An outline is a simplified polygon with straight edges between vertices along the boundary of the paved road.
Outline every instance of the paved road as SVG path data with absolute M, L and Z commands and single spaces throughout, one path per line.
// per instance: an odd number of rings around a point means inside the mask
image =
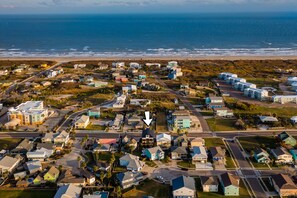
M 236 142 L 232 141 L 225 141 L 228 143 L 229 147 L 235 158 L 238 164 L 240 169 L 238 171 L 246 180 L 248 183 L 255 196 L 256 197 L 260 197 L 260 198 L 264 197 L 268 197 L 267 196 L 258 179 L 258 177 L 256 173 L 252 167 L 249 163 L 245 158 L 239 146 Z

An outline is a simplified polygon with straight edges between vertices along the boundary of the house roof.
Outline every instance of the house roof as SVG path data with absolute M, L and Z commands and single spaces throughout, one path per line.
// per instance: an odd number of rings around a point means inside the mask
M 225 149 L 222 148 L 218 146 L 219 147 L 210 147 L 209 150 L 213 158 L 214 157 L 225 157 L 225 151 L 226 153 Z
M 278 147 L 275 149 L 271 149 L 271 150 L 274 154 L 278 156 L 286 154 L 288 155 L 289 153 L 285 150 L 286 149 L 282 147 Z
M 194 142 L 200 143 L 200 142 L 204 144 L 205 142 L 206 141 L 202 138 L 198 137 L 196 139 L 195 137 L 192 141 L 191 139 L 191 143 L 196 143 Z
M 142 136 L 142 137 L 146 137 L 148 135 L 151 137 L 155 137 L 155 132 L 152 130 L 148 128 L 147 127 L 144 131 L 143 129 Z
M 69 132 L 68 134 L 64 129 L 62 132 L 58 134 L 55 138 L 65 138 L 69 136 Z
M 190 189 L 194 191 L 196 190 L 195 185 L 195 180 L 191 177 L 181 176 L 172 180 L 172 187 L 173 191 L 177 190 L 184 187 Z
M 222 182 L 225 188 L 226 187 L 231 185 L 239 187 L 239 177 L 227 172 L 227 173 L 222 174 L 221 177 Z
M 198 146 L 194 146 L 193 149 L 193 151 L 192 156 L 199 155 L 203 155 L 207 157 L 207 155 L 205 147 L 201 146 L 197 147 Z
M 19 162 L 19 159 L 8 156 L 5 156 L 5 157 L 1 159 L 0 163 L 0 167 L 7 167 L 9 168 L 14 166 L 15 164 Z
M 284 174 L 276 174 L 278 175 L 273 175 L 271 176 L 275 183 L 279 188 L 280 189 L 297 189 L 297 187 L 289 176 Z
M 48 174 L 52 175 L 54 177 L 57 175 L 59 175 L 60 171 L 56 168 L 53 166 L 52 166 L 47 173 Z
M 257 155 L 261 154 L 259 153 L 264 153 L 268 155 L 267 151 L 266 151 L 263 149 L 258 147 L 254 149 L 254 153 Z
M 163 140 L 171 141 L 171 135 L 164 133 L 160 134 L 159 133 L 156 137 L 157 142 L 158 141 Z
M 281 132 L 283 133 L 278 134 L 278 138 L 283 141 L 284 141 L 289 138 L 293 138 L 294 139 L 290 134 L 284 131 L 285 132 Z
M 127 180 L 129 180 L 133 178 L 133 173 L 131 172 L 123 172 L 119 173 L 116 175 L 117 179 L 121 182 Z
M 207 176 L 200 176 L 201 184 L 204 185 L 217 185 L 219 184 L 218 179 L 217 177 Z
M 151 153 L 163 152 L 163 151 L 160 146 L 155 146 L 157 147 L 148 148 L 147 150 Z
M 187 149 L 185 147 L 181 147 L 175 146 L 173 147 L 171 147 L 171 152 L 179 153 L 180 154 L 187 154 Z
M 90 116 L 83 115 L 75 122 L 78 123 L 86 123 L 88 121 L 89 117 Z
M 127 166 L 127 168 L 137 169 L 143 166 L 144 164 L 144 162 L 140 161 L 138 157 L 134 155 L 128 154 L 124 155 L 124 156 L 120 158 L 120 162 L 122 160 L 127 161 L 129 162 Z
M 276 117 L 270 116 L 259 116 L 259 118 L 261 121 L 262 122 L 278 122 L 278 119 Z
M 26 162 L 26 165 L 29 172 L 31 172 L 33 170 L 42 168 L 41 162 L 39 160 L 36 160 L 32 161 Z
M 60 187 L 56 193 L 54 197 L 55 198 L 60 198 L 64 197 L 71 198 L 76 198 L 80 197 L 80 196 L 82 189 L 81 187 L 78 187 L 73 184 L 68 184 L 70 185 L 65 185 Z

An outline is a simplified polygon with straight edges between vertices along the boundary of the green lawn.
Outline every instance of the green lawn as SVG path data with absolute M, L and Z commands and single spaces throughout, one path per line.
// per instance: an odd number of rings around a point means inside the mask
M 220 185 L 219 188 L 219 192 L 215 193 L 202 192 L 202 188 L 200 180 L 200 178 L 195 178 L 195 182 L 196 186 L 197 194 L 198 197 L 217 198 L 221 198 L 226 197 L 223 194 L 221 187 Z M 232 198 L 245 198 L 250 197 L 250 196 L 242 180 L 240 182 L 240 188 L 239 192 L 240 196 L 232 196 Z
M 203 116 L 213 116 L 214 115 L 213 111 L 202 111 L 199 113 Z
M 89 124 L 86 129 L 87 130 L 101 130 L 99 131 L 104 130 L 106 129 L 106 126 L 95 125 Z
M 205 142 L 205 146 L 208 148 L 211 147 L 220 146 L 225 148 L 225 145 L 222 139 L 220 138 L 204 138 Z
M 46 198 L 51 198 L 55 196 L 56 190 L 21 190 L 1 190 L 0 193 L 0 197 L 3 198 L 41 198 L 39 197 Z
M 149 180 L 147 179 L 134 188 L 124 193 L 123 192 L 123 197 L 126 198 L 137 198 L 145 196 L 152 196 L 158 198 L 166 198 L 170 197 L 170 186 L 168 185 L 158 183 L 152 180 Z
M 226 146 L 221 138 L 204 138 L 205 142 L 205 145 L 207 148 L 212 147 L 219 146 L 226 149 L 226 168 L 231 168 L 229 169 L 235 168 L 236 168 L 236 167 L 232 159 L 230 154 L 229 149 L 226 148 Z
M 13 149 L 20 143 L 22 139 L 18 138 L 9 138 L 5 139 L 0 139 L 0 150 L 4 149 L 8 149 L 9 150 Z
M 232 119 L 228 119 L 214 118 L 209 118 L 211 119 L 206 119 L 207 122 L 209 126 L 212 131 L 232 131 L 239 130 L 235 128 L 234 125 L 236 121 L 237 120 Z
M 252 136 L 250 137 L 239 137 L 238 139 L 241 145 L 245 150 L 248 154 L 249 153 L 254 149 L 257 147 L 265 146 L 267 148 L 276 148 L 277 146 L 277 140 L 272 136 Z
M 145 164 L 151 167 L 156 167 L 157 166 L 155 162 L 150 160 L 145 160 Z
M 196 166 L 190 162 L 188 161 L 181 161 L 177 162 L 177 165 L 183 168 L 196 168 Z

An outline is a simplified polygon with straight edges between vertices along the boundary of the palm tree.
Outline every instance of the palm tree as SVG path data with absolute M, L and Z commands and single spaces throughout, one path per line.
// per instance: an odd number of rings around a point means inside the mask
M 93 171 L 96 173 L 99 169 L 99 167 L 95 165 L 94 167 L 93 165 Z
M 116 192 L 117 198 L 123 197 L 122 196 L 122 190 L 120 186 L 117 186 L 116 188 Z
M 105 176 L 104 172 L 101 172 L 100 175 L 100 179 L 102 186 L 104 184 L 104 182 L 103 184 Z
M 78 165 L 80 165 L 81 157 L 79 155 L 77 158 Z
M 81 162 L 80 166 L 82 166 L 80 167 L 84 169 L 86 167 L 86 163 L 83 161 L 84 162 Z
M 108 180 L 107 188 L 109 186 L 111 177 L 112 177 L 112 175 L 111 171 L 108 171 L 107 174 L 107 176 L 106 176 Z

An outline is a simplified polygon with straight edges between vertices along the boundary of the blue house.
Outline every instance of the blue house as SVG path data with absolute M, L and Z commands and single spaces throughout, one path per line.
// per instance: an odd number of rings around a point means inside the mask
M 208 97 L 205 99 L 205 103 L 208 108 L 211 109 L 221 108 L 225 106 L 224 105 L 223 98 L 221 97 L 214 97 L 210 96 L 212 97 Z
M 168 74 L 168 78 L 172 80 L 172 79 L 176 79 L 177 77 L 175 72 L 171 72 Z
M 297 159 L 297 149 L 292 149 L 289 151 L 291 155 L 292 155 L 294 160 L 296 161 Z
M 89 109 L 87 113 L 88 116 L 94 118 L 99 118 L 100 116 L 100 108 L 92 108 L 94 109 Z

